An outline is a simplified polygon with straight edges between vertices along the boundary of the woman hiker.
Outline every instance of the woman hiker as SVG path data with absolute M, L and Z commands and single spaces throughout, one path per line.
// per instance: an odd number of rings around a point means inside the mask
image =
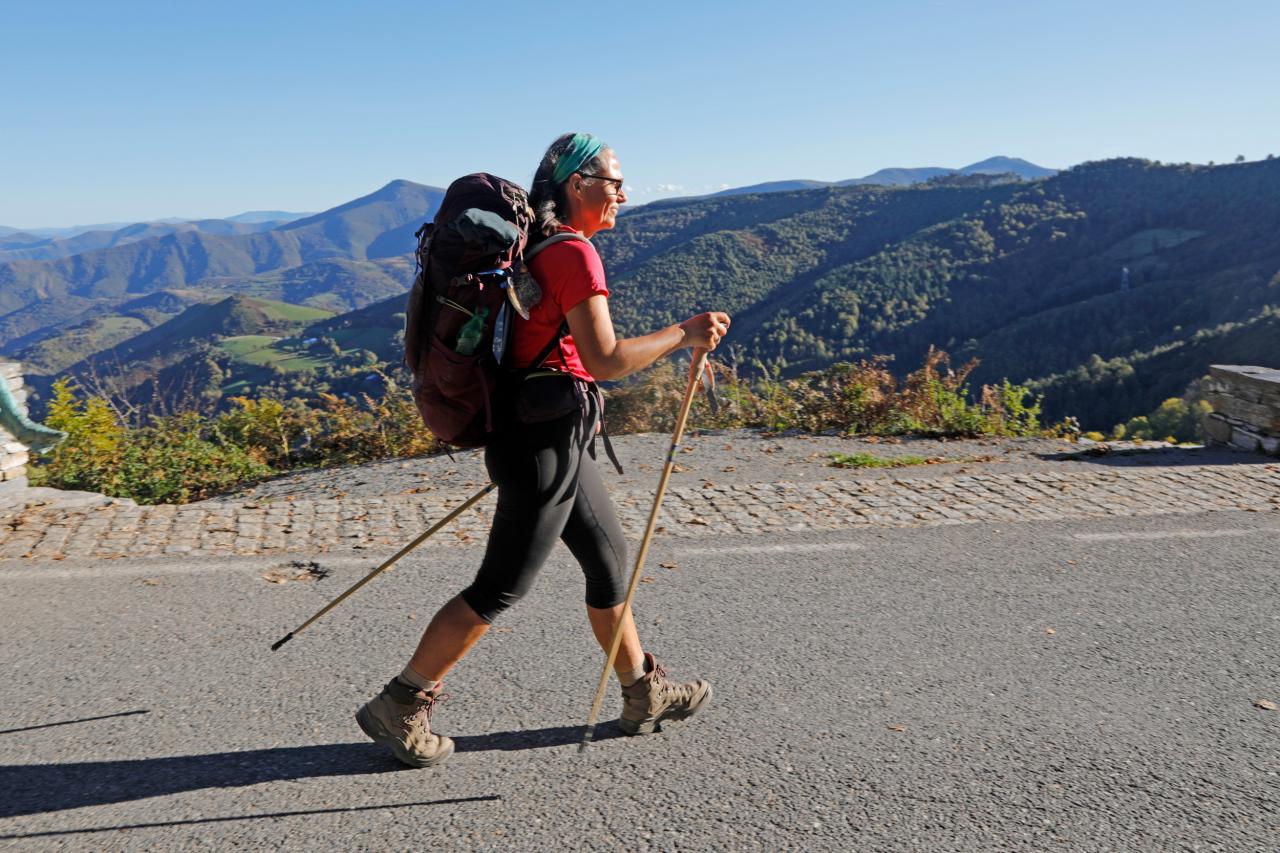
M 715 348 L 730 326 L 727 313 L 708 312 L 642 337 L 617 340 L 611 320 L 604 268 L 592 244 L 581 239 L 567 239 L 547 246 L 528 263 L 543 292 L 528 321 L 516 327 L 512 366 L 547 368 L 521 385 L 521 393 L 545 395 L 558 384 L 580 403 L 562 417 L 501 431 L 484 451 L 487 471 L 498 487 L 497 507 L 483 560 L 473 583 L 438 610 L 406 667 L 355 715 L 366 735 L 390 748 L 401 762 L 418 768 L 441 763 L 454 751 L 452 739 L 431 732 L 430 717 L 445 675 L 489 629 L 493 620 L 528 591 L 558 537 L 565 542 L 585 573 L 587 616 L 596 639 L 606 651 L 619 622 L 623 631 L 615 665 L 625 701 L 619 726 L 625 735 L 651 734 L 662 720 L 688 718 L 711 698 L 711 685 L 703 680 L 681 683 L 669 680 L 651 653 L 644 652 L 631 614 L 624 611 L 626 546 L 622 529 L 594 461 L 592 443 L 601 421 L 601 399 L 591 382 L 626 376 L 681 348 Z M 614 226 L 619 207 L 626 202 L 623 178 L 615 153 L 589 133 L 564 134 L 549 147 L 536 172 L 529 201 L 535 212 L 529 246 L 562 232 L 586 238 Z M 541 365 L 530 364 L 566 321 L 570 333 Z

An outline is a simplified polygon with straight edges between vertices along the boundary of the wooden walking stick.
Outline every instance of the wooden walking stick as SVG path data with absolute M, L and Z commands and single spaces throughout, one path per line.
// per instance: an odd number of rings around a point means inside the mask
M 389 568 L 403 556 L 411 551 L 428 538 L 460 515 L 484 497 L 495 488 L 496 484 L 491 482 L 479 492 L 468 499 L 378 567 L 356 583 L 295 629 L 270 646 L 273 652 L 297 635 L 383 571 Z
M 638 551 L 623 607 L 623 614 L 614 630 L 605 662 L 580 746 L 579 752 L 585 751 L 592 738 L 611 670 L 619 649 L 623 628 L 631 618 L 631 606 L 656 523 L 660 507 L 675 460 L 676 455 L 697 386 L 707 368 L 708 350 L 699 348 L 694 351 L 690 377 L 679 412 L 671 443 L 642 540 Z

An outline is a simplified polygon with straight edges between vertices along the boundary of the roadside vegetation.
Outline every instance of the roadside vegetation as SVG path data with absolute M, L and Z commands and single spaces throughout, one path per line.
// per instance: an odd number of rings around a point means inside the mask
M 31 470 L 32 484 L 93 491 L 147 503 L 180 503 L 198 500 L 292 470 L 436 453 L 446 449 L 423 426 L 406 388 L 392 375 L 382 374 L 384 393 L 340 396 L 324 392 L 312 398 L 233 397 L 230 408 L 210 417 L 191 411 L 151 416 L 141 425 L 127 425 L 110 399 L 87 394 L 64 379 L 54 384 L 45 423 L 69 435 L 57 448 L 39 458 Z M 966 384 L 975 362 L 952 370 L 946 353 L 931 349 L 922 366 L 900 382 L 888 369 L 885 357 L 835 366 L 791 379 L 748 382 L 722 371 L 719 377 L 720 410 L 713 415 L 704 396 L 697 398 L 691 423 L 701 428 L 742 428 L 847 435 L 1017 436 L 1041 434 L 1040 401 L 1025 388 L 1007 383 L 982 387 L 973 398 Z M 670 360 L 608 390 L 607 425 L 612 434 L 671 430 L 685 384 L 685 369 Z
M 829 454 L 831 467 L 864 469 L 893 468 L 942 463 L 951 460 L 940 458 L 932 458 L 915 455 L 906 455 L 894 457 L 880 457 L 864 452 L 851 453 L 853 454 L 837 453 Z
M 1149 414 L 1132 418 L 1114 427 L 1110 437 L 1114 440 L 1163 441 L 1173 443 L 1200 443 L 1204 442 L 1203 419 L 1212 409 L 1208 402 L 1202 399 L 1175 398 L 1166 400 Z

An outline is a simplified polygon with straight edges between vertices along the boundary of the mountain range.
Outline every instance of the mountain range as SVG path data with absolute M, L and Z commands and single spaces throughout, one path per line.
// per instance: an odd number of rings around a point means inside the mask
M 719 196 L 824 188 L 835 186 L 880 185 L 891 186 L 905 186 L 948 175 L 986 175 L 1011 174 L 1023 180 L 1035 180 L 1056 174 L 1057 170 L 1045 168 L 1019 158 L 997 156 L 956 169 L 945 167 L 886 168 L 863 177 L 831 182 L 808 180 L 793 180 L 769 182 L 722 190 L 712 195 Z
M 1078 415 L 1088 426 L 1106 428 L 1179 393 L 1214 360 L 1266 363 L 1280 347 L 1280 160 L 1207 167 L 1126 159 L 1089 163 L 1033 180 L 1013 180 L 999 158 L 931 177 L 902 174 L 896 183 L 778 187 L 650 204 L 634 209 L 594 240 L 609 270 L 614 320 L 622 333 L 639 333 L 712 307 L 733 312 L 735 329 L 719 357 L 747 375 L 791 375 L 838 361 L 887 354 L 904 373 L 914 367 L 930 344 L 982 360 L 974 380 L 1028 382 L 1044 394 L 1049 416 Z M 380 190 L 337 208 L 253 233 L 176 232 L 51 260 L 0 262 L 0 351 L 25 361 L 38 386 L 57 374 L 113 364 L 139 388 L 149 375 L 165 374 L 169 387 L 201 388 L 204 395 L 351 387 L 369 377 L 359 366 L 398 361 L 414 230 L 433 214 L 443 190 L 395 180 Z
M 240 214 L 219 219 L 202 218 L 198 219 L 166 218 L 141 222 L 119 222 L 61 227 L 17 228 L 0 225 L 0 243 L 11 236 L 28 242 L 42 239 L 57 238 L 64 239 L 92 231 L 113 231 L 140 225 L 175 225 L 190 222 L 212 222 L 219 221 L 243 223 L 256 223 L 269 222 L 284 223 L 312 215 L 311 213 L 280 211 L 247 211 Z

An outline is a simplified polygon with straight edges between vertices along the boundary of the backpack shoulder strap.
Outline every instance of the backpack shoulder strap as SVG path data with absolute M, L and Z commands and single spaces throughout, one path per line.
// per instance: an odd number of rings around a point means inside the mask
M 561 232 L 546 238 L 524 254 L 523 259 L 526 266 L 531 259 L 544 250 L 554 244 L 573 240 L 580 241 L 590 244 L 589 239 L 577 232 Z M 563 338 L 571 333 L 566 319 L 562 321 L 554 336 L 531 364 L 535 369 L 541 365 L 554 349 L 558 349 Z M 563 352 L 560 353 L 562 364 L 565 360 Z
M 590 243 L 589 239 L 576 232 L 562 232 L 551 236 L 542 241 L 524 254 L 524 261 L 526 264 L 535 256 L 550 246 L 557 243 L 574 240 Z

